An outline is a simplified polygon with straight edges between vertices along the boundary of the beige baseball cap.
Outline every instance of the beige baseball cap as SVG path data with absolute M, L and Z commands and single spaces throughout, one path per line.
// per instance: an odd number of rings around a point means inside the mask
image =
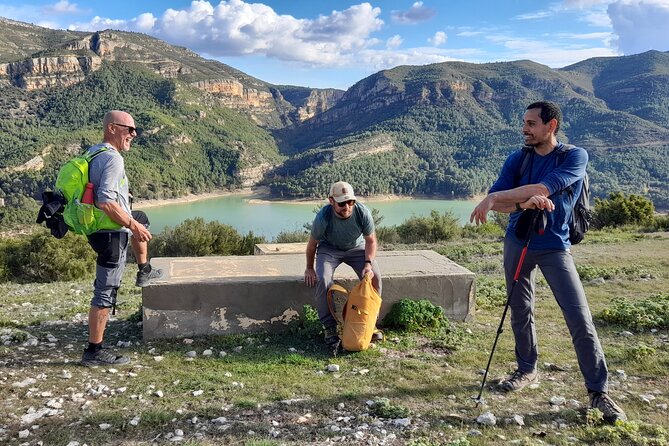
M 354 190 L 350 184 L 346 182 L 341 181 L 332 184 L 330 188 L 329 197 L 332 197 L 337 203 L 341 203 L 345 201 L 352 200 L 357 200 L 354 194 Z

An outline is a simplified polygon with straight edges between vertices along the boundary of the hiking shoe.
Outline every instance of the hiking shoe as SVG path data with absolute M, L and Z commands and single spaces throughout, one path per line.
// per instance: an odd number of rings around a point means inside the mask
M 526 373 L 519 370 L 515 370 L 508 379 L 499 384 L 499 389 L 506 392 L 513 391 L 518 391 L 530 384 L 537 382 L 538 376 L 538 372 L 535 370 L 531 372 Z
M 333 346 L 339 343 L 340 341 L 339 335 L 338 335 L 336 326 L 332 326 L 334 327 L 326 327 L 324 331 L 324 339 L 325 343 L 329 346 Z
M 163 269 L 153 268 L 149 272 L 139 271 L 137 272 L 137 276 L 135 285 L 138 287 L 143 287 L 149 284 L 150 280 L 157 279 L 163 277 Z
M 602 412 L 604 420 L 610 423 L 614 423 L 619 420 L 623 421 L 627 421 L 627 417 L 623 410 L 609 397 L 607 393 L 597 392 L 589 392 L 590 408 L 599 410 Z
M 91 367 L 102 365 L 122 365 L 127 364 L 131 361 L 128 357 L 114 354 L 104 347 L 94 352 L 95 353 L 84 350 L 80 364 L 84 366 Z
M 380 330 L 375 329 L 373 333 L 371 338 L 371 342 L 379 342 L 384 340 L 384 336 L 382 331 Z

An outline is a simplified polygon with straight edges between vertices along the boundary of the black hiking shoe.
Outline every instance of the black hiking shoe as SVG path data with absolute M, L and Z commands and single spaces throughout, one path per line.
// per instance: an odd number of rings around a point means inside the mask
M 163 277 L 163 269 L 153 268 L 149 272 L 139 271 L 137 272 L 137 276 L 135 285 L 138 287 L 143 287 L 149 284 L 150 281 L 154 279 L 158 279 Z
M 108 350 L 109 349 L 103 347 L 95 352 L 91 352 L 84 350 L 80 364 L 88 367 L 118 365 L 123 365 L 127 364 L 131 361 L 128 357 L 120 355 L 116 355 Z
M 591 392 L 588 393 L 590 402 L 590 408 L 595 410 L 595 408 L 602 412 L 604 420 L 610 423 L 614 423 L 619 420 L 623 421 L 627 421 L 627 417 L 623 410 L 609 397 L 607 393 L 597 392 Z
M 339 336 L 337 332 L 337 326 L 331 327 L 326 327 L 324 331 L 324 338 L 325 344 L 329 346 L 329 347 L 333 347 L 339 344 L 340 340 Z
M 507 380 L 504 381 L 499 384 L 499 389 L 505 392 L 518 391 L 529 385 L 537 382 L 538 378 L 538 373 L 536 369 L 531 372 L 523 372 L 519 370 L 514 371 Z

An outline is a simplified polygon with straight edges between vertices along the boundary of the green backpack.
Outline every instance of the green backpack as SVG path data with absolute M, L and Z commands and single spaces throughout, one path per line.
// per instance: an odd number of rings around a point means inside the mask
M 63 218 L 69 229 L 78 234 L 88 235 L 99 230 L 107 229 L 112 230 L 121 228 L 121 226 L 112 220 L 101 210 L 93 204 L 80 203 L 89 178 L 89 162 L 108 148 L 103 147 L 93 152 L 88 151 L 68 161 L 60 170 L 57 177 L 55 187 L 63 196 L 66 202 L 63 211 Z

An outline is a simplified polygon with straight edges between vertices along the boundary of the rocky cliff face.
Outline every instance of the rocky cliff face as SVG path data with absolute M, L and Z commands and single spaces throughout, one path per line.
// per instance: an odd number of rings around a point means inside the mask
M 31 57 L 18 61 L 0 64 L 0 85 L 9 84 L 22 89 L 31 90 L 53 87 L 65 87 L 81 81 L 90 73 L 100 68 L 103 62 L 110 61 L 141 63 L 162 77 L 181 79 L 198 88 L 208 92 L 224 106 L 246 113 L 258 124 L 270 127 L 280 127 L 304 121 L 332 107 L 344 93 L 337 90 L 313 90 L 304 103 L 292 104 L 283 99 L 278 89 L 217 62 L 205 60 L 189 50 L 172 46 L 164 42 L 139 34 L 110 31 L 103 31 L 82 36 L 55 47 L 36 53 Z

